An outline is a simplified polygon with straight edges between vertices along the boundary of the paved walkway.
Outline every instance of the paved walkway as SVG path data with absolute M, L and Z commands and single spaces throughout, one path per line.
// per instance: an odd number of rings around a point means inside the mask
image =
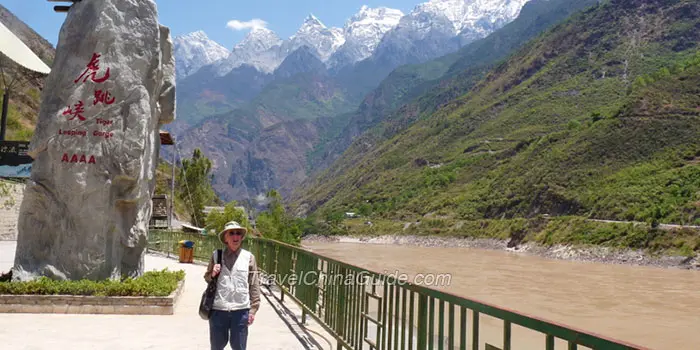
M 197 311 L 201 295 L 206 286 L 203 277 L 206 267 L 199 265 L 181 264 L 174 260 L 147 254 L 146 261 L 147 270 L 161 270 L 166 267 L 172 270 L 183 269 L 186 273 L 185 289 L 176 306 L 175 314 L 167 316 L 91 315 L 39 314 L 0 314 L 0 348 L 17 350 L 64 349 L 78 350 L 83 349 L 128 350 L 143 349 L 209 349 L 208 323 L 197 316 Z M 262 297 L 262 304 L 254 322 L 249 331 L 249 350 L 286 350 L 307 349 L 292 332 L 265 297 Z M 0 272 L 7 272 L 13 265 L 15 242 L 0 241 Z

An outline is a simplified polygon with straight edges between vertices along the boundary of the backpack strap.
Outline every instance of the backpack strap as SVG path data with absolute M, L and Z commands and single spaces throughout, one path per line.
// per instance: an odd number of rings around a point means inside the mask
M 216 251 L 217 259 L 216 257 L 216 262 L 217 264 L 221 264 L 222 262 L 222 251 L 221 249 L 217 249 Z M 216 280 L 218 280 L 219 275 L 216 275 L 218 276 L 212 278 L 210 284 L 214 285 L 216 284 Z

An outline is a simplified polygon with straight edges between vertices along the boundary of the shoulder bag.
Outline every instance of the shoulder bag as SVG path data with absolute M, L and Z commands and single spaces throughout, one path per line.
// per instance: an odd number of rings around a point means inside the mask
M 211 279 L 202 295 L 199 308 L 199 313 L 200 317 L 204 320 L 209 320 L 211 313 L 216 292 L 218 276 L 219 278 L 220 271 L 219 274 Z M 222 250 L 217 248 L 217 263 L 221 265 L 222 259 Z

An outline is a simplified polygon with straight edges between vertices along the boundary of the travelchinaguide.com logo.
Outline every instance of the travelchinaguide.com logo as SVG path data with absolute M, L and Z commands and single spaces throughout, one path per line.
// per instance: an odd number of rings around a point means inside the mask
M 262 275 L 270 284 L 274 283 L 287 286 L 304 285 L 310 286 L 325 285 L 373 285 L 381 286 L 386 283 L 396 285 L 404 285 L 409 284 L 427 286 L 447 286 L 451 284 L 452 275 L 448 273 L 419 273 L 411 275 L 397 271 L 389 273 L 385 270 L 383 274 L 377 274 L 365 271 L 348 273 L 327 273 L 320 271 L 303 271 L 299 273 L 281 274 L 274 274 Z

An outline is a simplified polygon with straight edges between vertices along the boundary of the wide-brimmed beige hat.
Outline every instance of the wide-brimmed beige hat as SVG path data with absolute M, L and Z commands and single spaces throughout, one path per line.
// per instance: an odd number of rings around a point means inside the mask
M 244 234 L 248 232 L 246 228 L 241 226 L 238 222 L 234 221 L 229 221 L 231 222 L 226 223 L 224 229 L 220 232 L 218 236 L 221 242 L 225 244 L 226 244 L 224 237 L 225 233 L 229 231 L 240 231 L 244 233 Z

